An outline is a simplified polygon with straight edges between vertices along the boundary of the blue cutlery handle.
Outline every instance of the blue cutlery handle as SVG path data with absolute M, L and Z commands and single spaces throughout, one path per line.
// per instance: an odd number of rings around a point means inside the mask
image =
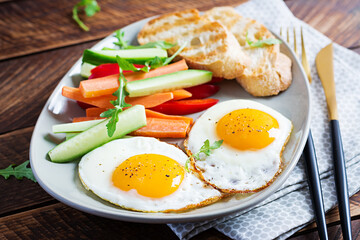
M 318 230 L 319 238 L 322 240 L 328 240 L 328 237 L 326 223 L 324 207 L 322 191 L 319 173 L 316 155 L 315 149 L 311 132 L 309 129 L 309 134 L 304 150 L 305 163 L 306 171 L 308 179 L 308 183 L 314 209 L 316 222 Z
M 342 143 L 339 122 L 338 120 L 330 120 L 331 127 L 332 137 L 333 159 L 334 163 L 335 183 L 336 187 L 340 219 L 342 230 L 344 240 L 352 239 L 351 232 L 351 220 L 349 202 L 349 197 L 346 171 L 345 162 Z

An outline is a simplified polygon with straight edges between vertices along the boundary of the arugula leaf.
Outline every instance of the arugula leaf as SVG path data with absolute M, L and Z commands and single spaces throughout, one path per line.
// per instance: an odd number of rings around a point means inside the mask
M 146 62 L 145 65 L 151 67 L 151 69 L 153 69 L 167 65 L 184 49 L 187 43 L 186 41 L 172 56 L 167 58 L 163 61 L 162 59 L 156 56 L 155 58 L 151 60 Z
M 186 42 L 181 46 L 180 47 L 171 57 L 169 57 L 165 60 L 163 65 L 166 65 L 170 63 L 180 52 L 184 49 L 187 44 L 187 42 Z
M 8 166 L 8 167 L 4 169 L 0 169 L 0 175 L 7 179 L 12 175 L 18 179 L 22 180 L 24 176 L 25 177 L 35 182 L 36 182 L 36 180 L 31 169 L 32 168 L 27 168 L 28 163 L 29 165 L 29 160 L 28 160 L 23 163 L 15 167 L 15 164 L 12 164 Z
M 114 42 L 114 44 L 120 47 L 120 49 L 124 49 L 128 48 L 129 44 L 128 46 L 128 41 L 125 41 L 124 38 L 124 34 L 125 34 L 123 30 L 121 29 L 119 29 L 115 31 L 115 36 L 118 40 L 118 42 Z
M 124 38 L 124 31 L 121 29 L 119 29 L 115 31 L 115 36 L 118 40 L 118 42 L 114 42 L 114 44 L 120 47 L 120 49 L 135 49 L 152 48 L 169 49 L 175 46 L 176 46 L 176 44 L 172 44 L 164 41 L 160 41 L 145 43 L 147 44 L 137 46 L 129 45 L 128 41 L 125 41 Z
M 150 68 L 148 65 L 144 65 L 146 66 L 142 68 L 138 68 L 134 66 L 135 65 L 126 60 L 121 58 L 118 58 L 120 59 L 116 59 L 118 60 L 118 64 L 121 66 L 122 70 L 128 70 L 136 72 L 138 71 L 149 72 Z
M 153 69 L 160 67 L 164 65 L 164 63 L 162 59 L 160 57 L 156 56 L 155 58 L 151 60 L 146 62 L 145 64 L 146 66 L 150 66 L 152 70 Z
M 169 49 L 175 46 L 176 46 L 176 44 L 172 44 L 164 41 L 157 41 L 155 42 L 150 42 L 143 45 L 137 46 L 128 45 L 127 48 L 128 49 L 133 49 L 150 48 L 156 48 L 165 49 Z
M 277 39 L 270 38 L 268 39 L 262 40 L 261 38 L 256 42 L 254 42 L 249 39 L 248 38 L 248 32 L 246 35 L 246 41 L 250 47 L 255 48 L 264 47 L 276 44 L 281 44 L 282 42 L 281 40 Z
M 117 97 L 117 99 L 109 102 L 114 106 L 114 109 L 110 109 L 100 114 L 101 117 L 105 117 L 110 118 L 110 119 L 106 126 L 107 128 L 109 138 L 110 137 L 112 137 L 116 129 L 116 124 L 118 121 L 118 114 L 123 111 L 123 108 L 128 107 L 132 106 L 131 105 L 126 103 L 125 101 L 125 97 L 129 95 L 125 88 L 127 83 L 127 81 L 123 74 L 123 70 L 130 70 L 127 68 L 132 68 L 129 65 L 128 61 L 121 59 L 117 54 L 116 58 L 119 68 L 120 73 L 119 76 L 119 88 L 112 94 Z
M 194 154 L 188 158 L 185 164 L 185 170 L 188 172 L 190 172 L 188 165 L 189 165 L 191 157 L 196 158 L 194 159 L 201 161 L 199 160 L 204 160 L 204 158 L 202 159 L 200 158 L 200 154 L 202 153 L 206 155 L 206 156 L 210 156 L 211 154 L 211 150 L 213 150 L 217 149 L 222 145 L 223 141 L 224 140 L 219 140 L 214 142 L 212 145 L 210 145 L 210 141 L 207 139 L 204 143 L 202 147 L 200 149 L 196 154 Z
M 100 11 L 100 7 L 97 2 L 96 0 L 81 0 L 81 1 L 77 3 L 74 7 L 72 11 L 73 15 L 72 17 L 77 23 L 84 31 L 89 31 L 89 29 L 81 20 L 78 15 L 78 12 L 80 7 L 84 7 L 84 10 L 86 14 L 88 17 L 92 17 L 95 13 Z

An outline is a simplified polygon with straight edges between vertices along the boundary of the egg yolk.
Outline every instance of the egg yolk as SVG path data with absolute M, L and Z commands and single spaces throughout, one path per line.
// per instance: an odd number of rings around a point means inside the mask
M 237 149 L 242 150 L 256 150 L 261 149 L 267 146 L 273 142 L 275 138 L 269 136 L 269 130 L 273 128 L 280 128 L 277 120 L 267 113 L 259 110 L 253 109 L 239 109 L 231 112 L 222 117 L 218 122 L 216 126 L 216 131 L 219 138 L 224 140 L 224 144 L 225 143 Z
M 117 167 L 112 176 L 112 183 L 118 188 L 124 191 L 128 191 L 134 188 L 140 195 L 153 198 L 161 198 L 170 195 L 178 189 L 184 177 L 184 168 L 176 161 L 166 156 L 158 154 L 141 154 L 130 157 Z

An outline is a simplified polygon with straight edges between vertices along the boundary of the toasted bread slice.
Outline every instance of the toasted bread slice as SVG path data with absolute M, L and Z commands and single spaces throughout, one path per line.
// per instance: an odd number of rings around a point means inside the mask
M 186 46 L 179 56 L 185 59 L 190 68 L 209 70 L 213 72 L 213 76 L 231 79 L 238 77 L 243 72 L 246 65 L 251 62 L 241 49 L 235 37 L 223 25 L 218 22 L 212 22 L 200 17 L 197 9 L 191 9 L 163 15 L 148 22 L 138 34 L 138 43 L 143 44 L 149 42 L 163 40 L 172 43 L 177 43 L 176 47 L 169 49 L 169 54 L 172 55 L 180 46 L 186 42 Z
M 286 56 L 280 53 L 279 46 L 278 44 L 259 48 L 253 48 L 248 45 L 246 38 L 247 38 L 251 41 L 255 42 L 261 39 L 275 38 L 271 32 L 263 25 L 254 20 L 240 16 L 232 7 L 216 7 L 206 12 L 202 17 L 210 21 L 218 21 L 230 30 L 236 38 L 242 49 L 251 59 L 251 63 L 236 79 L 246 91 L 255 96 L 266 96 L 275 95 L 282 91 L 286 90 L 290 86 L 292 78 L 291 73 L 291 60 Z

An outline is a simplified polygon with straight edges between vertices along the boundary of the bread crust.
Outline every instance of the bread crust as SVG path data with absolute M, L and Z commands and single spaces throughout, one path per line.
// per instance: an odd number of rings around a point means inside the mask
M 290 86 L 292 78 L 291 71 L 291 60 L 285 55 L 280 53 L 280 49 L 278 44 L 259 48 L 253 48 L 248 45 L 246 38 L 254 42 L 262 39 L 275 38 L 271 32 L 263 25 L 252 19 L 242 17 L 231 7 L 216 7 L 206 12 L 202 17 L 210 21 L 219 21 L 233 33 L 242 49 L 251 59 L 251 63 L 236 79 L 245 90 L 254 96 L 259 96 L 257 97 L 276 95 L 285 90 Z
M 220 77 L 228 79 L 236 78 L 239 74 L 243 72 L 246 66 L 250 63 L 250 59 L 241 49 L 235 37 L 219 22 L 212 22 L 200 17 L 199 12 L 195 9 L 191 9 L 163 15 L 148 22 L 138 34 L 138 43 L 143 44 L 148 42 L 162 40 L 176 44 L 178 45 L 168 50 L 170 56 L 175 53 L 179 47 L 186 42 L 186 46 L 179 56 L 185 59 L 190 68 L 202 69 L 212 71 L 214 77 Z
M 178 45 L 168 50 L 170 56 L 183 44 L 188 43 L 184 49 L 175 60 L 185 59 L 190 68 L 200 69 L 212 71 L 214 77 L 230 79 L 236 78 L 237 82 L 248 92 L 256 97 L 276 95 L 285 90 L 290 86 L 292 80 L 291 69 L 291 60 L 286 56 L 280 53 L 280 49 L 279 44 L 258 48 L 253 48 L 247 43 L 247 39 L 254 42 L 262 39 L 275 38 L 271 32 L 263 25 L 254 20 L 240 16 L 232 7 L 215 7 L 200 16 L 199 11 L 195 9 L 191 9 L 162 15 L 149 21 L 138 34 L 138 43 L 143 44 L 148 42 L 162 40 L 176 44 Z

